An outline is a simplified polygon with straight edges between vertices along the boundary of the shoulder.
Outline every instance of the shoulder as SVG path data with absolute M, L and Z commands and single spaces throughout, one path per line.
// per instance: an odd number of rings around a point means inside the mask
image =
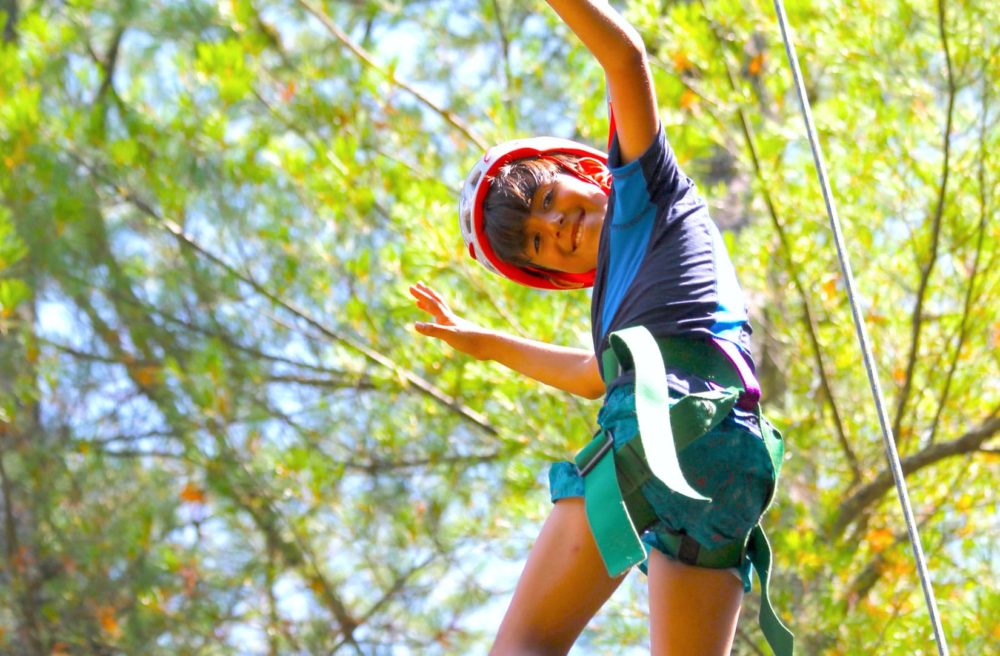
M 680 168 L 673 150 L 666 138 L 662 125 L 660 125 L 653 140 L 639 157 L 626 163 L 622 162 L 617 146 L 617 137 L 613 137 L 608 162 L 616 193 L 632 195 L 643 192 L 650 201 L 657 205 L 669 204 L 676 201 L 680 195 L 693 186 L 690 180 Z

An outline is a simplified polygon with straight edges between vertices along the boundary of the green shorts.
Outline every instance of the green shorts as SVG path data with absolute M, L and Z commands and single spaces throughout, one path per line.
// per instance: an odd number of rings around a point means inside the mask
M 745 538 L 758 523 L 772 495 L 776 479 L 773 465 L 763 440 L 757 414 L 735 408 L 718 425 L 683 448 L 678 455 L 685 478 L 700 493 L 712 499 L 711 504 L 676 493 L 654 477 L 642 485 L 641 492 L 656 513 L 657 520 L 642 533 L 643 543 L 675 559 L 678 555 L 666 546 L 663 535 L 683 533 L 689 536 L 705 548 L 714 549 Z M 598 416 L 600 428 L 613 434 L 615 452 L 638 435 L 633 384 L 623 384 L 610 391 Z M 573 462 L 557 462 L 549 470 L 550 495 L 553 502 L 569 497 L 583 497 L 584 481 Z M 750 590 L 750 562 L 744 555 L 742 562 L 733 564 L 738 570 L 746 592 Z

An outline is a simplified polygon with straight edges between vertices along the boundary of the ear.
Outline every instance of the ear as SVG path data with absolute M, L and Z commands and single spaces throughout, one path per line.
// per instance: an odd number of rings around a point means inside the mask
M 602 188 L 606 193 L 610 193 L 612 177 L 609 170 L 605 164 L 596 158 L 588 157 L 583 157 L 573 164 L 573 172 L 583 179 L 592 182 Z

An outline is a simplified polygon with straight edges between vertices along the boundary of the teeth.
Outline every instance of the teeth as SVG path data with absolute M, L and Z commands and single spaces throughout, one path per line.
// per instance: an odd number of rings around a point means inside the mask
M 582 219 L 576 223 L 576 231 L 574 237 L 573 247 L 575 251 L 579 246 L 582 241 Z

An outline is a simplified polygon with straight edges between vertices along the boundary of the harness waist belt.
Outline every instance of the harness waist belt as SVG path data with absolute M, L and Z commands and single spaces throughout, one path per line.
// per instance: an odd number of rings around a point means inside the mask
M 742 390 L 738 405 L 744 410 L 753 410 L 760 398 L 761 392 L 759 383 L 749 364 L 736 344 L 722 339 L 706 339 L 672 336 L 654 338 L 664 365 L 691 373 L 723 387 L 738 388 Z M 606 385 L 611 386 L 620 375 L 635 369 L 632 354 L 625 350 L 611 346 L 601 354 L 601 368 Z

